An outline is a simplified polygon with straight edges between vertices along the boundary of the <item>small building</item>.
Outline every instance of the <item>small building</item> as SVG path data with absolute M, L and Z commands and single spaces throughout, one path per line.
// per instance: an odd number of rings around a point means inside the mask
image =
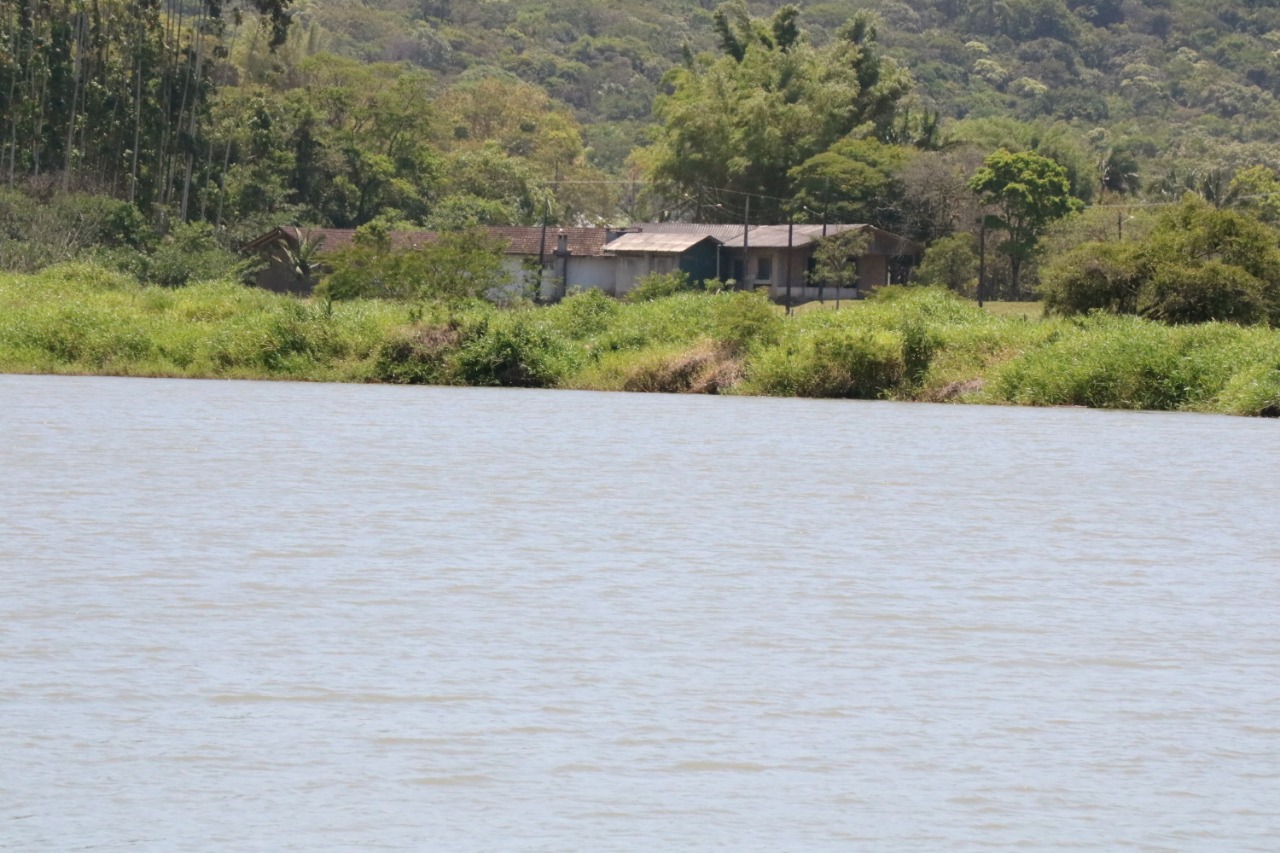
M 628 292 L 646 275 L 682 270 L 694 281 L 733 279 L 743 289 L 767 288 L 771 299 L 793 305 L 819 299 L 854 299 L 901 278 L 924 250 L 921 245 L 866 224 L 741 225 L 678 223 L 642 223 L 625 228 L 516 226 L 483 228 L 486 233 L 503 241 L 504 265 L 511 291 L 533 295 L 544 301 L 556 301 L 574 290 L 597 289 L 618 297 Z M 323 255 L 352 246 L 355 232 L 350 229 L 305 229 L 291 226 L 276 228 L 249 243 L 243 251 L 263 256 L 267 264 L 257 277 L 258 286 L 281 293 L 309 294 L 325 271 Z M 864 251 L 856 258 L 857 284 L 836 289 L 816 280 L 814 253 L 822 237 L 857 229 L 868 237 Z M 392 247 L 404 250 L 426 245 L 438 238 L 434 231 L 404 231 L 390 234 Z
M 598 227 L 540 226 L 490 226 L 482 230 L 489 235 L 504 240 L 504 266 L 515 290 L 536 295 L 541 300 L 554 301 L 564 297 L 570 289 L 601 289 L 612 294 L 614 279 L 614 258 L 606 252 L 609 236 L 620 232 Z
M 541 299 L 552 300 L 562 297 L 569 288 L 613 290 L 614 258 L 604 252 L 608 237 L 619 232 L 593 227 L 494 226 L 482 229 L 489 235 L 504 241 L 504 267 L 513 290 L 536 293 Z M 323 262 L 324 255 L 350 248 L 354 243 L 355 229 L 329 229 L 286 226 L 275 228 L 246 245 L 242 252 L 261 256 L 267 263 L 254 280 L 258 286 L 275 292 L 308 295 L 327 271 Z M 417 248 L 437 240 L 437 231 L 394 231 L 390 236 L 392 248 L 400 250 Z
M 721 242 L 721 278 L 731 278 L 745 289 L 767 288 L 772 300 L 794 304 L 821 299 L 859 299 L 876 288 L 894 282 L 894 268 L 909 268 L 923 252 L 923 246 L 872 226 L 863 224 L 732 225 L 694 225 L 686 223 L 646 223 L 633 226 L 644 233 L 714 234 Z M 864 253 L 856 259 L 857 285 L 853 287 L 832 288 L 814 278 L 814 253 L 821 238 L 855 229 L 868 237 Z
M 616 258 L 612 294 L 620 297 L 634 288 L 639 280 L 650 274 L 663 274 L 679 271 L 685 272 L 694 283 L 720 278 L 720 241 L 712 236 L 695 233 L 682 234 L 653 233 L 638 231 L 624 233 L 609 242 L 605 248 Z

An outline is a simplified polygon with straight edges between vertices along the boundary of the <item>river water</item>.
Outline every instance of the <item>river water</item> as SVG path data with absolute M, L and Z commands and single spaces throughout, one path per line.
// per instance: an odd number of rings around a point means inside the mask
M 1222 417 L 928 405 L 462 389 L 8 376 L 0 390 L 0 847 L 27 850 L 977 850 L 1018 849 L 1275 851 L 1280 842 L 1280 424 Z

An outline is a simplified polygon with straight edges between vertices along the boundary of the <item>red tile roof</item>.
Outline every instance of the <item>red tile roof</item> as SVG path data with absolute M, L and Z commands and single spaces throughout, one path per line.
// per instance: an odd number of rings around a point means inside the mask
M 548 226 L 545 231 L 545 245 L 542 226 L 495 226 L 482 229 L 489 235 L 506 241 L 504 253 L 537 257 L 541 251 L 551 258 L 557 249 L 559 235 L 564 234 L 567 239 L 567 249 L 572 256 L 603 256 L 608 229 L 596 227 L 570 227 Z M 304 241 L 321 241 L 318 250 L 323 253 L 342 250 L 354 244 L 355 229 L 314 228 L 301 228 L 290 226 L 275 229 L 249 243 L 244 249 L 250 252 L 282 238 L 296 245 Z M 390 236 L 392 245 L 398 249 L 415 248 L 437 240 L 437 231 L 394 231 Z
M 572 256 L 603 256 L 609 230 L 601 227 L 571 227 L 549 226 L 546 230 L 545 255 L 551 257 L 556 250 L 559 234 L 567 236 L 567 249 Z M 509 240 L 506 250 L 507 254 L 538 255 L 543 244 L 542 239 L 543 229 L 539 226 L 517 226 L 513 227 L 489 227 L 485 229 L 490 235 Z

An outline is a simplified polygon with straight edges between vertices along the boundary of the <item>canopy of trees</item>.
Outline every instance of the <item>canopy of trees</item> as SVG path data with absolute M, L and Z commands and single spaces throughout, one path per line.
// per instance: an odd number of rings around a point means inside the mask
M 1186 192 L 1251 221 L 1280 224 L 1280 13 L 1273 3 L 1187 0 L 833 0 L 798 8 L 758 3 L 504 0 L 9 0 L 0 11 L 0 265 L 26 269 L 95 248 L 152 252 L 197 234 L 231 248 L 279 223 L 353 227 L 373 222 L 455 230 L 479 224 L 623 222 L 660 216 L 729 221 L 865 221 L 929 244 L 944 240 L 946 264 L 924 277 L 960 284 L 969 278 L 968 248 L 985 216 L 997 215 L 1001 242 L 985 255 L 988 292 L 1026 296 L 1041 278 L 1039 264 L 1098 236 L 1047 223 L 1081 203 L 1116 208 L 1116 219 L 1089 218 L 1131 238 L 1140 211 L 1179 205 Z M 1008 193 L 976 175 L 997 150 L 1052 165 L 1051 211 L 1014 210 Z M 182 222 L 213 226 L 178 233 Z
M 751 18 L 742 5 L 723 5 L 715 14 L 723 55 L 715 60 L 704 59 L 670 73 L 671 94 L 658 100 L 655 111 L 662 124 L 656 144 L 643 154 L 651 176 L 673 193 L 691 195 L 710 187 L 739 194 L 757 193 L 772 199 L 789 198 L 794 192 L 794 168 L 824 152 L 856 130 L 871 136 L 886 136 L 895 118 L 897 105 L 910 89 L 907 75 L 877 52 L 873 20 L 862 13 L 854 16 L 825 48 L 814 49 L 798 26 L 798 8 L 784 5 L 767 21 Z M 723 219 L 739 219 L 736 203 L 733 210 L 712 208 Z

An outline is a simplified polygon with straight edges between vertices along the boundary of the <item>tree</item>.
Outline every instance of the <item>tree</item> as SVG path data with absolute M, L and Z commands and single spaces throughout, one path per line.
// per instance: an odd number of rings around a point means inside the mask
M 768 22 L 750 18 L 739 4 L 718 9 L 716 21 L 725 55 L 716 60 L 705 56 L 668 74 L 669 95 L 658 98 L 654 110 L 663 123 L 654 145 L 638 154 L 650 176 L 676 197 L 698 197 L 704 187 L 789 199 L 794 189 L 793 169 L 851 134 L 881 138 L 891 135 L 898 105 L 909 89 L 909 77 L 876 50 L 876 27 L 863 12 L 854 16 L 823 49 L 814 49 L 797 28 L 798 11 L 785 6 Z M 718 214 L 724 222 L 740 219 L 739 195 Z
M 445 232 L 424 245 L 408 248 L 394 248 L 394 236 L 375 223 L 357 234 L 361 239 L 353 247 L 326 257 L 325 263 L 332 271 L 317 288 L 317 294 L 325 298 L 342 299 L 366 297 L 406 300 L 456 301 L 484 297 L 510 282 L 502 266 L 503 242 L 480 231 Z
M 1135 314 L 1170 323 L 1190 323 L 1216 320 L 1243 323 L 1280 321 L 1280 252 L 1275 231 L 1241 211 L 1219 209 L 1189 193 L 1177 207 L 1161 216 L 1149 237 L 1141 242 L 1088 242 L 1051 260 L 1043 272 L 1041 291 L 1048 312 L 1066 315 L 1095 310 Z
M 998 211 L 988 218 L 988 226 L 1004 232 L 1007 237 L 996 248 L 1009 259 L 1012 287 L 1017 293 L 1022 265 L 1036 253 L 1040 237 L 1050 223 L 1082 208 L 1082 203 L 1070 195 L 1070 185 L 1064 168 L 1051 159 L 1028 152 L 1013 153 L 1001 148 L 989 156 L 969 182 L 969 187 L 978 194 L 983 202 Z
M 960 233 L 939 239 L 927 248 L 919 266 L 914 272 L 912 279 L 913 283 L 928 286 L 940 286 L 969 296 L 977 285 L 978 259 L 975 240 L 970 233 Z
M 1229 192 L 1238 207 L 1249 212 L 1263 221 L 1274 225 L 1280 222 L 1280 180 L 1274 170 L 1264 165 L 1256 165 L 1237 172 L 1229 185 Z
M 792 170 L 791 175 L 796 187 L 796 202 L 800 207 L 808 209 L 807 219 L 815 222 L 820 216 L 830 222 L 871 223 L 894 231 L 898 226 L 896 202 L 902 195 L 902 185 L 897 176 L 915 152 L 903 146 L 885 144 L 873 139 L 846 139 L 838 142 L 828 150 L 812 157 Z
M 817 287 L 832 286 L 838 288 L 857 287 L 859 278 L 857 259 L 865 253 L 869 242 L 869 236 L 860 229 L 849 229 L 820 239 L 814 251 L 815 266 L 811 276 Z

